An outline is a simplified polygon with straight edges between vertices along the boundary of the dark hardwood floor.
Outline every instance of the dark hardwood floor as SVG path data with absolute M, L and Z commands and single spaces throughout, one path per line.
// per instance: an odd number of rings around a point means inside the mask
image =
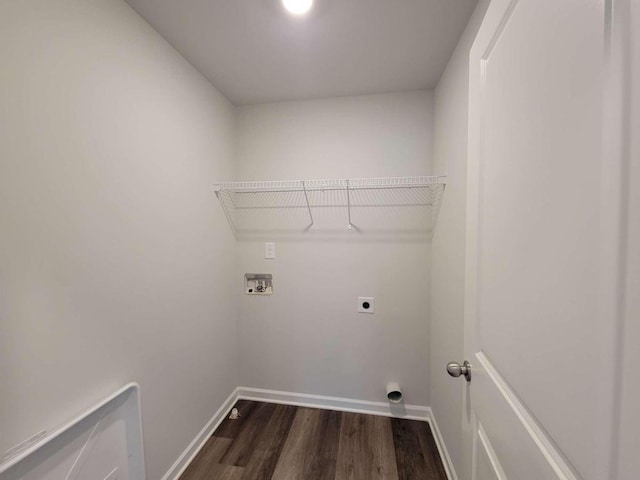
M 446 480 L 446 476 L 428 423 L 418 421 L 239 400 L 236 405 L 241 415 L 237 420 L 225 419 L 182 476 L 181 480 L 373 480 L 379 479 L 400 480 Z

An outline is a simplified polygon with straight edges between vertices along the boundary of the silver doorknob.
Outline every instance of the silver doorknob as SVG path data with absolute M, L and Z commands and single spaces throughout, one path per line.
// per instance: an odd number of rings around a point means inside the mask
M 453 377 L 457 377 L 464 376 L 469 383 L 471 380 L 471 366 L 469 362 L 465 360 L 462 365 L 456 362 L 449 362 L 446 367 L 449 375 Z

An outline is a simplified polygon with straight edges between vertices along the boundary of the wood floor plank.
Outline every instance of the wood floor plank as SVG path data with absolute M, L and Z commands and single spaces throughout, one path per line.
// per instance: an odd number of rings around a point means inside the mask
M 319 411 L 315 409 L 305 408 L 298 408 L 296 414 L 272 477 L 273 480 L 285 480 L 301 478 L 304 473 L 306 459 L 312 443 L 312 438 L 309 432 L 313 431 L 318 420 Z
M 212 437 L 207 442 L 180 478 L 180 480 L 198 480 L 211 479 L 211 472 L 216 466 L 231 444 L 232 440 L 225 438 L 220 438 Z
M 279 480 L 303 479 L 308 480 L 334 480 L 341 413 L 332 411 L 304 408 L 299 408 L 292 425 L 275 470 L 272 479 Z
M 250 459 L 256 450 L 256 446 L 260 443 L 261 437 L 265 434 L 267 426 L 275 410 L 276 405 L 268 403 L 258 403 L 244 420 L 242 426 L 236 433 L 236 435 L 227 451 L 221 459 L 219 463 L 242 467 L 246 467 Z
M 335 480 L 397 480 L 398 476 L 393 436 L 390 419 L 385 417 L 348 413 L 343 413 L 340 435 L 337 465 Z
M 238 400 L 234 406 L 234 408 L 238 408 L 240 414 L 239 418 L 232 420 L 228 418 L 229 414 L 222 423 L 216 430 L 214 434 L 217 437 L 230 438 L 232 439 L 236 437 L 238 433 L 242 430 L 244 426 L 250 420 L 253 410 L 262 402 L 257 402 L 245 400 Z
M 399 480 L 426 479 L 430 480 L 438 478 L 433 475 L 432 469 L 430 469 L 421 444 L 420 435 L 418 428 L 416 424 L 424 422 L 416 422 L 394 418 L 391 421 L 398 473 Z
M 316 425 L 316 430 L 313 434 L 315 439 L 315 444 L 310 453 L 313 453 L 306 464 L 303 478 L 311 480 L 334 480 L 337 463 L 337 460 L 342 413 L 336 411 L 320 410 L 318 422 Z
M 418 433 L 421 447 L 428 467 L 433 479 L 440 480 L 447 480 L 447 475 L 434 438 L 430 425 L 426 422 L 415 422 Z
M 282 450 L 288 435 L 297 411 L 297 407 L 282 405 L 277 405 L 253 454 L 247 464 L 243 477 L 244 479 L 255 480 L 267 480 L 271 479 Z
M 245 469 L 242 467 L 220 464 L 218 464 L 213 466 L 209 472 L 208 476 L 204 477 L 208 480 L 242 480 Z
M 240 401 L 236 404 L 242 416 L 236 420 L 226 419 L 183 474 L 181 480 L 424 480 L 446 480 L 446 474 L 428 423 L 424 422 L 348 413 L 247 401 Z

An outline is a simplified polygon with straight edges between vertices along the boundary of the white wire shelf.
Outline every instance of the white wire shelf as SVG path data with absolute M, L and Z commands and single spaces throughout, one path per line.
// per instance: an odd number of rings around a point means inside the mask
M 403 230 L 419 228 L 432 230 L 435 224 L 446 182 L 446 176 L 406 177 L 306 180 L 231 182 L 219 183 L 214 185 L 216 195 L 234 232 L 267 230 L 276 228 L 284 232 L 283 223 L 285 217 L 289 222 L 289 228 L 294 229 L 303 226 L 303 231 L 325 227 L 339 222 L 348 230 L 362 230 L 365 224 L 370 230 L 373 224 L 378 231 L 383 226 L 390 230 Z

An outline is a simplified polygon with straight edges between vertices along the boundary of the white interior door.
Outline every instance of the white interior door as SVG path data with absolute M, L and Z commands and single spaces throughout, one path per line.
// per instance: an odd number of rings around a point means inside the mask
M 615 432 L 617 337 L 619 316 L 620 240 L 623 210 L 621 197 L 622 167 L 607 129 L 610 68 L 611 1 L 591 0 L 493 0 L 470 53 L 469 163 L 465 317 L 465 351 L 473 373 L 466 392 L 466 415 L 472 429 L 471 479 L 480 480 L 612 479 L 612 439 Z

